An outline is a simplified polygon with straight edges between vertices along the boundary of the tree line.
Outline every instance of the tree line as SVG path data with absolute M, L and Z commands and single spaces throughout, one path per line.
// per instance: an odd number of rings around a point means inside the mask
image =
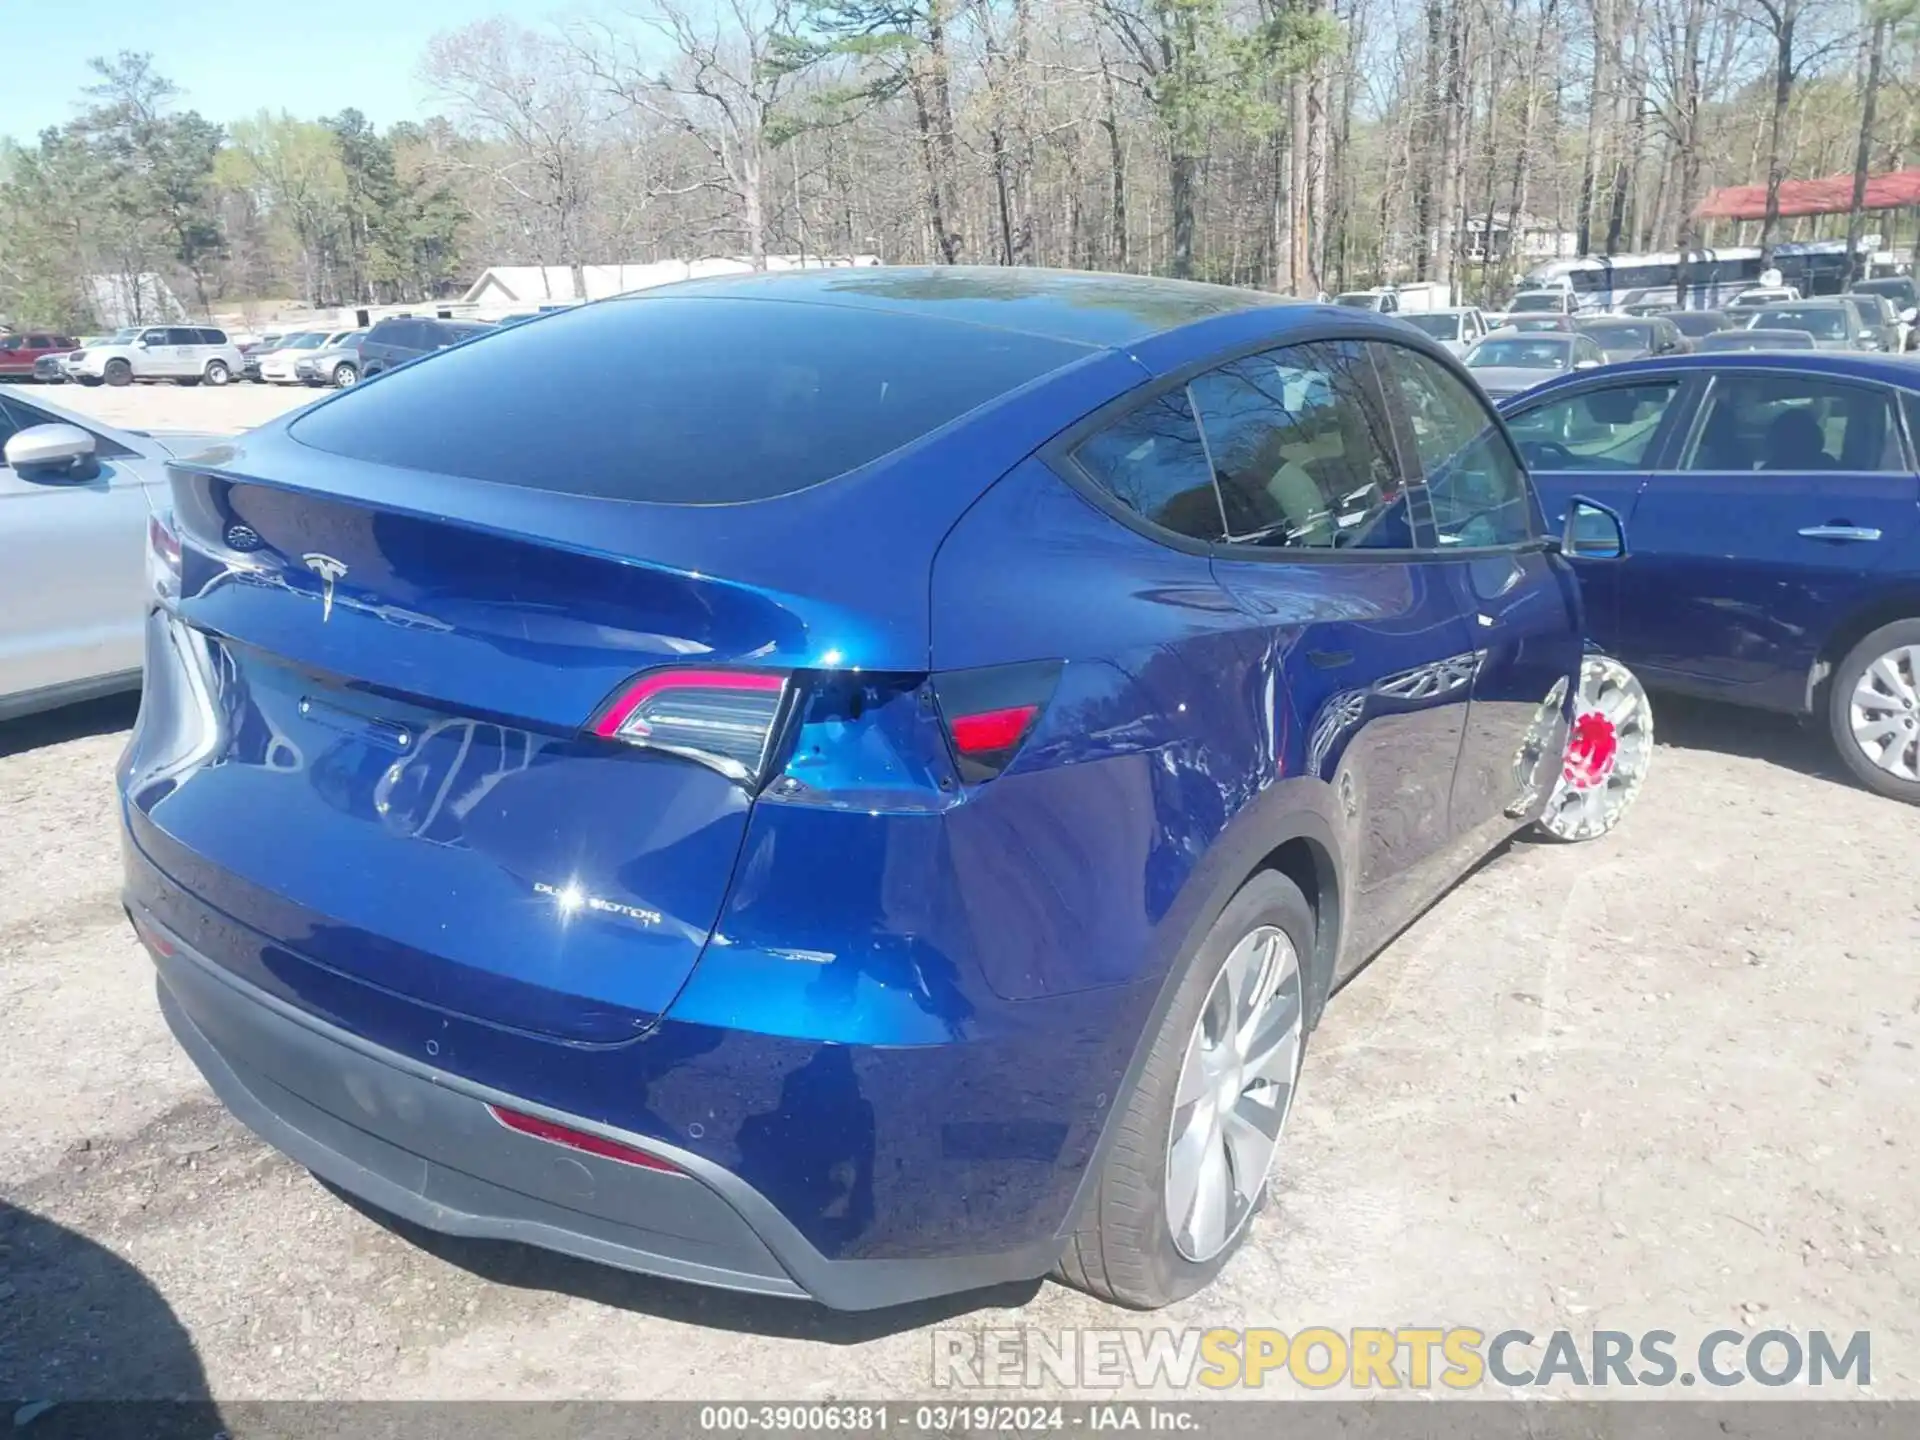
M 419 63 L 439 113 L 379 130 L 354 108 L 311 119 L 270 113 L 218 123 L 187 107 L 148 54 L 98 59 L 77 118 L 26 143 L 0 143 L 0 312 L 26 322 L 83 325 L 98 302 L 93 276 L 164 275 L 191 308 L 283 297 L 318 305 L 415 300 L 457 292 L 489 263 L 562 267 L 717 255 L 877 253 L 892 263 L 1031 264 L 1159 273 L 1301 293 L 1428 277 L 1455 283 L 1467 298 L 1498 299 L 1529 260 L 1480 240 L 1486 223 L 1568 237 L 1579 254 L 1756 244 L 1901 226 L 1920 252 L 1911 219 L 1859 215 L 1860 177 L 1908 163 L 1920 145 L 1920 0 L 719 0 L 696 9 L 655 0 L 642 10 L 530 30 L 496 18 L 436 37 Z M 1784 180 L 1855 172 L 1856 214 L 1815 220 L 1778 216 Z M 1766 184 L 1766 216 L 1716 225 L 1695 216 L 1710 188 Z

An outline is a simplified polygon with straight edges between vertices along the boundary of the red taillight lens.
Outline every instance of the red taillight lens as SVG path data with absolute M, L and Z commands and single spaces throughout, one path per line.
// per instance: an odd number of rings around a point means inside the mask
M 756 784 L 762 779 L 786 700 L 788 677 L 769 672 L 686 669 L 652 672 L 637 678 L 605 707 L 590 727 L 596 735 L 697 760 L 742 783 Z
M 129 918 L 137 935 L 153 953 L 163 958 L 172 957 L 175 953 L 175 946 L 140 916 L 129 912 Z
M 1038 704 L 1028 704 L 957 717 L 950 722 L 950 730 L 956 749 L 963 755 L 977 757 L 1016 747 L 1039 712 Z
M 148 577 L 153 593 L 161 599 L 173 599 L 179 597 L 182 571 L 182 552 L 179 538 L 165 517 L 150 514 L 148 532 L 147 565 Z
M 1062 668 L 1060 662 L 1032 662 L 938 673 L 933 682 L 962 779 L 973 784 L 994 778 L 1006 768 L 1035 728 L 1058 683 Z
M 503 1127 L 555 1144 L 643 1168 L 677 1174 L 685 1173 L 678 1166 L 646 1151 L 544 1119 L 488 1104 L 488 1111 Z

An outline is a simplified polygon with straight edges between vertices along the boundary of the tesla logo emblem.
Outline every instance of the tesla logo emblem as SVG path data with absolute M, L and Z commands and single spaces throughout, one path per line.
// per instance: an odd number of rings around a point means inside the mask
M 334 597 L 335 583 L 347 573 L 347 566 L 336 558 L 320 553 L 306 553 L 302 558 L 307 568 L 321 578 L 323 589 L 323 624 L 329 620 Z

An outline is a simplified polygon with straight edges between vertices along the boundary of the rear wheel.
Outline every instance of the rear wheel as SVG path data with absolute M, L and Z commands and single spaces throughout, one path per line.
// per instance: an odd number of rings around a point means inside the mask
M 113 386 L 124 386 L 130 384 L 133 378 L 131 366 L 126 360 L 117 358 L 108 361 L 104 367 L 103 377 L 106 384 Z
M 1117 1119 L 1118 1133 L 1082 1219 L 1057 1268 L 1061 1279 L 1108 1300 L 1137 1308 L 1159 1308 L 1197 1292 L 1218 1274 L 1243 1238 L 1260 1204 L 1295 1093 L 1304 1040 L 1306 965 L 1316 931 L 1314 912 L 1294 882 L 1275 872 L 1261 872 L 1238 892 L 1194 950 L 1149 1055 L 1141 1081 Z
M 359 378 L 358 368 L 352 362 L 342 362 L 335 367 L 332 373 L 332 382 L 335 388 L 346 388 L 356 383 Z
M 208 362 L 204 372 L 204 378 L 208 384 L 216 387 L 228 384 L 231 378 L 231 372 L 228 364 L 220 359 Z
M 1920 619 L 1907 619 L 1882 626 L 1859 641 L 1836 669 L 1829 692 L 1829 729 L 1840 758 L 1863 784 L 1880 794 L 1912 804 L 1920 804 Z

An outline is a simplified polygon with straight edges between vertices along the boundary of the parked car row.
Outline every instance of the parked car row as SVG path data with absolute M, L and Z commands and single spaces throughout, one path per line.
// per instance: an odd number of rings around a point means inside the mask
M 1913 437 L 1920 434 L 1920 368 L 1902 359 L 1804 348 L 1796 352 L 1677 355 L 1559 377 L 1501 407 L 1551 518 L 1567 513 L 1577 494 L 1620 511 L 1633 539 L 1627 563 L 1583 570 L 1588 628 L 1594 641 L 1653 686 L 1805 717 L 1826 729 L 1840 758 L 1867 787 L 1909 803 L 1920 803 L 1920 485 Z
M 1490 849 L 1527 826 L 1566 841 L 1604 835 L 1627 813 L 1653 759 L 1653 712 L 1640 679 L 1826 717 L 1850 767 L 1881 793 L 1920 800 L 1920 594 L 1912 552 L 1920 494 L 1907 417 L 1920 415 L 1920 368 L 1884 356 L 1668 355 L 1616 364 L 1586 330 L 1493 333 L 1476 345 L 1557 348 L 1560 377 L 1495 411 L 1445 344 L 1381 314 L 1137 277 L 898 270 L 852 292 L 813 272 L 702 282 L 505 330 L 253 430 L 142 495 L 148 574 L 120 632 L 145 639 L 145 700 L 118 774 L 128 915 L 157 967 L 163 1014 L 212 1087 L 245 1123 L 333 1185 L 427 1227 L 518 1240 L 674 1278 L 866 1308 L 1052 1271 L 1109 1300 L 1152 1308 L 1194 1293 L 1225 1266 L 1265 1195 L 1312 1031 L 1331 992 Z M 33 423 L 6 439 L 7 480 L 58 520 L 99 483 L 100 438 Z
M 83 341 L 47 330 L 0 336 L 0 379 L 116 385 L 163 381 L 189 386 L 205 383 L 219 387 L 239 378 L 264 383 L 338 388 L 495 328 L 490 322 L 402 316 L 383 319 L 370 328 L 268 333 L 242 346 L 217 327 L 135 326 Z M 539 317 L 540 311 L 514 318 L 515 323 Z

